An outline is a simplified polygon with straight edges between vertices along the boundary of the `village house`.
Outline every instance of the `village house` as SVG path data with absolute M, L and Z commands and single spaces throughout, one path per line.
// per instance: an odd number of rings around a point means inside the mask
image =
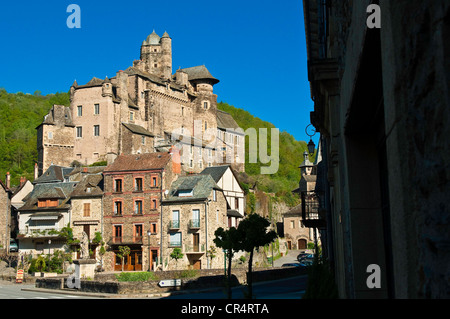
M 72 229 L 74 239 L 79 241 L 85 232 L 89 241 L 90 259 L 96 259 L 99 266 L 101 262 L 101 257 L 99 253 L 101 242 L 96 242 L 96 238 L 102 238 L 103 224 L 102 225 L 103 218 L 102 214 L 103 202 L 103 175 L 102 173 L 105 167 L 76 167 L 71 173 L 67 174 L 67 178 L 71 181 L 77 183 L 70 195 L 70 204 L 71 208 L 70 225 Z M 73 259 L 80 259 L 80 246 L 77 244 L 72 246 L 74 253 Z
M 11 213 L 10 215 L 11 207 L 11 191 L 8 186 L 8 177 L 7 175 L 6 186 L 0 179 L 0 240 L 0 249 L 4 250 L 9 251 L 9 246 L 11 235 Z
M 203 170 L 200 174 L 207 174 L 211 176 L 216 183 L 222 190 L 226 198 L 227 204 L 228 227 L 237 227 L 240 219 L 244 218 L 246 205 L 244 192 L 238 181 L 236 174 L 231 165 L 220 165 L 222 166 L 209 167 Z
M 106 167 L 104 171 L 103 223 L 103 237 L 107 247 L 107 251 L 104 257 L 104 267 L 106 271 L 122 270 L 122 260 L 118 255 L 120 246 L 128 246 L 132 252 L 125 259 L 125 270 L 136 271 L 154 269 L 159 262 L 161 247 L 161 216 L 162 210 L 161 201 L 164 191 L 169 189 L 172 182 L 181 172 L 179 153 L 175 148 L 169 153 L 157 153 L 126 155 L 121 155 L 111 164 Z
M 70 209 L 69 196 L 78 183 L 70 181 L 65 176 L 73 170 L 72 168 L 53 165 L 48 168 L 46 172 L 33 182 L 35 188 L 28 195 L 23 198 L 24 204 L 19 209 L 18 217 L 19 223 L 19 232 L 18 236 L 20 253 L 35 255 L 52 253 L 56 250 L 61 250 L 66 243 L 64 239 L 59 235 L 59 231 L 70 224 Z
M 214 233 L 218 227 L 227 228 L 228 221 L 227 210 L 227 202 L 223 191 L 209 174 L 199 175 L 180 176 L 172 185 L 169 191 L 162 201 L 162 252 L 162 270 L 185 269 L 204 269 L 219 268 L 223 266 L 223 253 L 215 247 L 213 241 L 215 237 Z M 174 260 L 171 256 L 175 249 L 179 249 L 184 256 L 179 260 Z M 215 258 L 210 257 L 214 250 L 213 254 Z

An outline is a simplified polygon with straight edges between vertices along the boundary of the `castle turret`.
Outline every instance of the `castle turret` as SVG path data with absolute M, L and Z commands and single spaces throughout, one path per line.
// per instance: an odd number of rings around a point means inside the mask
M 172 40 L 166 31 L 161 38 L 153 31 L 142 44 L 141 49 L 141 61 L 143 62 L 142 66 L 144 70 L 150 73 L 158 76 L 166 80 L 170 78 L 172 74 Z M 138 62 L 136 65 L 140 65 Z

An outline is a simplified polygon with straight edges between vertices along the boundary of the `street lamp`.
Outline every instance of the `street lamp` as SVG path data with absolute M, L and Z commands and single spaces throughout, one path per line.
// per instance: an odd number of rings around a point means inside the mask
M 308 146 L 307 144 L 309 154 L 314 154 L 315 148 L 315 144 L 312 140 L 312 137 L 316 134 L 316 130 L 312 127 L 312 124 L 310 124 L 306 127 L 305 131 L 306 133 L 310 138 L 310 142 L 309 140 Z
M 48 241 L 49 249 L 49 255 L 50 257 L 50 252 L 51 246 L 50 248 L 51 242 L 50 238 Z

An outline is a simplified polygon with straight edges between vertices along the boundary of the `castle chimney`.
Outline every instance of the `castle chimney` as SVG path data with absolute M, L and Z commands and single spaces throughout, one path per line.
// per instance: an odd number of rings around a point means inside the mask
M 10 174 L 8 171 L 6 174 L 6 188 L 9 189 L 10 189 Z
M 34 179 L 36 180 L 38 177 L 38 165 L 39 164 L 35 163 L 34 174 Z
M 181 174 L 181 162 L 180 151 L 177 147 L 173 146 L 172 146 L 169 151 L 170 154 L 172 159 L 172 172 L 176 174 Z

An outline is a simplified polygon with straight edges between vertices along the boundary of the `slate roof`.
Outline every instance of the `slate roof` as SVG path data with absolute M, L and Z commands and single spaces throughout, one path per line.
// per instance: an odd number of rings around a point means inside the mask
M 213 81 L 213 84 L 217 84 L 220 81 L 211 75 L 211 74 L 208 70 L 205 65 L 200 65 L 202 66 L 198 66 L 182 69 L 180 70 L 188 74 L 188 77 L 189 81 L 196 80 L 204 79 L 208 79 Z
M 228 113 L 220 110 L 217 110 L 217 127 L 221 129 L 228 130 L 226 129 L 234 131 L 239 128 L 239 126 L 232 116 Z
M 136 134 L 148 136 L 153 137 L 155 136 L 147 130 L 141 126 L 135 124 L 127 123 L 122 123 L 122 125 L 123 125 L 133 133 Z
M 146 154 L 123 155 L 118 156 L 115 161 L 111 164 L 107 166 L 104 172 L 127 171 L 142 170 L 157 169 L 161 169 L 165 167 L 171 158 L 170 153 L 144 153 Z
M 62 182 L 64 181 L 64 177 L 72 172 L 74 168 L 70 167 L 64 167 L 55 165 L 51 165 L 44 173 L 35 180 L 34 179 L 33 184 L 46 183 Z
M 217 183 L 226 171 L 230 166 L 231 165 L 221 165 L 223 166 L 218 166 L 208 167 L 203 170 L 200 174 L 205 175 L 207 174 L 211 176 L 216 183 Z
M 48 210 L 67 209 L 71 207 L 66 203 L 68 198 L 70 194 L 73 190 L 77 183 L 75 182 L 55 182 L 53 183 L 44 183 L 36 184 L 32 192 L 31 192 L 22 200 L 26 202 L 18 211 L 28 211 L 32 210 L 36 211 L 43 210 Z M 37 205 L 38 199 L 55 199 L 62 200 L 59 206 L 55 207 L 38 208 Z
M 206 200 L 210 196 L 213 189 L 221 190 L 217 185 L 210 175 L 189 175 L 187 176 L 182 176 L 172 183 L 169 193 L 167 197 L 163 202 L 164 203 L 180 202 L 199 201 Z M 177 196 L 177 192 L 181 190 L 192 190 L 193 192 L 192 196 L 188 197 L 181 197 Z
M 74 127 L 74 125 L 72 121 L 72 116 L 70 110 L 70 108 L 65 106 L 64 109 L 64 125 Z M 55 124 L 55 120 L 53 116 L 53 111 L 52 113 L 50 109 L 49 113 L 44 116 L 44 119 L 42 123 L 40 124 L 46 124 L 53 125 Z
M 73 198 L 82 197 L 95 197 L 102 196 L 104 187 L 103 178 L 103 174 L 92 174 L 86 176 L 81 182 L 80 181 L 69 196 Z

